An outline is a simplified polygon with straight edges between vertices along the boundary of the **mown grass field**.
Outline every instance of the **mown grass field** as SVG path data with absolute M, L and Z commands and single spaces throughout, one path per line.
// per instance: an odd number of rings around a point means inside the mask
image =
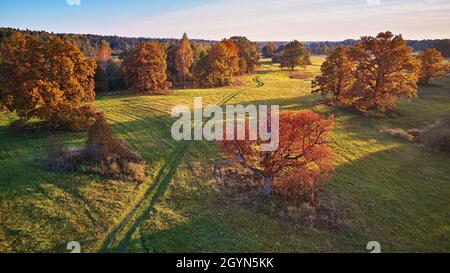
M 384 134 L 381 130 L 391 128 L 423 128 L 450 110 L 450 78 L 436 80 L 433 87 L 419 89 L 419 98 L 409 101 L 401 101 L 399 107 L 402 117 L 376 118 L 330 108 L 320 104 L 320 97 L 310 94 L 310 80 L 290 79 L 290 71 L 282 71 L 267 61 L 263 61 L 259 73 L 240 79 L 244 83 L 238 87 L 198 90 L 177 90 L 167 96 L 155 97 L 122 96 L 118 97 L 99 97 L 95 105 L 105 113 L 117 137 L 141 154 L 147 162 L 149 178 L 142 184 L 102 179 L 94 175 L 53 173 L 44 170 L 46 137 L 42 134 L 16 136 L 7 124 L 16 118 L 13 114 L 0 113 L 0 252 L 64 252 L 68 241 L 80 241 L 83 252 L 351 252 L 365 252 L 368 241 L 380 241 L 384 252 L 450 252 L 450 156 L 432 152 L 420 145 L 410 143 Z M 311 109 L 326 115 L 335 114 L 336 128 L 330 136 L 331 146 L 335 157 L 336 173 L 326 187 L 332 201 L 338 205 L 347 224 L 345 228 L 337 230 L 293 224 L 279 219 L 269 213 L 255 212 L 237 204 L 220 202 L 220 195 L 212 185 L 212 166 L 224 155 L 214 142 L 174 142 L 169 131 L 174 120 L 169 116 L 172 106 L 180 104 L 192 105 L 195 96 L 203 97 L 204 104 L 279 104 L 283 110 Z M 310 73 L 311 77 L 319 72 L 323 57 L 314 57 L 312 65 L 294 72 Z M 65 135 L 67 145 L 79 146 L 85 141 L 85 133 Z

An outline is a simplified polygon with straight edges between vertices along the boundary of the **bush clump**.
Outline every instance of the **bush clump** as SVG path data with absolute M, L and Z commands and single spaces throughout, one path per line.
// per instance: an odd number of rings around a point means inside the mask
M 409 132 L 399 128 L 395 129 L 389 129 L 385 130 L 385 133 L 393 137 L 399 138 L 409 142 L 414 142 L 415 138 L 414 135 Z
M 85 155 L 85 163 L 84 169 L 96 172 L 103 176 L 122 178 L 128 178 L 140 181 L 145 180 L 145 163 L 136 153 L 132 151 L 121 142 L 114 137 L 111 129 L 102 113 L 97 114 L 95 124 L 89 129 Z
M 437 120 L 437 122 L 425 129 L 419 137 L 418 140 L 422 143 L 435 151 L 439 151 L 443 152 L 450 153 L 450 113 Z
M 85 172 L 96 173 L 102 176 L 106 177 L 139 181 L 143 181 L 145 177 L 146 166 L 144 161 L 135 152 L 131 151 L 128 147 L 113 136 L 112 131 L 102 113 L 97 113 L 95 122 L 88 131 L 88 138 L 85 149 L 69 149 L 64 147 L 64 142 L 62 138 L 58 136 L 50 136 L 48 139 L 47 153 L 48 163 L 48 167 L 53 170 L 60 170 L 64 171 L 71 170 L 79 170 Z

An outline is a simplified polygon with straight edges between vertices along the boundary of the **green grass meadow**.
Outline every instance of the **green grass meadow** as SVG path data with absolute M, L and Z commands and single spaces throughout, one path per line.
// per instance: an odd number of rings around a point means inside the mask
M 142 155 L 147 162 L 148 178 L 143 184 L 125 181 L 110 180 L 91 175 L 76 173 L 52 173 L 45 169 L 46 135 L 39 133 L 17 136 L 8 125 L 16 116 L 0 112 L 0 252 L 67 252 L 66 246 L 69 241 L 80 241 L 83 252 L 145 252 L 156 253 L 177 252 L 367 252 L 366 246 L 369 241 L 380 241 L 383 252 L 450 252 L 450 156 L 430 151 L 426 147 L 386 135 L 382 130 L 392 128 L 412 129 L 425 127 L 450 110 L 450 77 L 433 81 L 433 87 L 420 87 L 418 98 L 408 101 L 403 99 L 399 104 L 400 117 L 373 117 L 327 107 L 322 104 L 320 96 L 311 94 L 310 80 L 319 73 L 324 57 L 313 57 L 313 64 L 294 72 L 284 71 L 264 59 L 257 74 L 242 77 L 240 86 L 212 89 L 176 90 L 166 96 L 99 96 L 95 106 L 105 114 L 116 136 Z M 171 107 L 179 104 L 192 105 L 194 97 L 202 97 L 204 105 L 215 104 L 251 104 L 280 105 L 283 111 L 311 109 L 326 115 L 335 114 L 336 126 L 329 139 L 335 157 L 336 173 L 326 186 L 329 196 L 338 206 L 346 223 L 345 228 L 334 230 L 290 223 L 268 213 L 256 212 L 238 204 L 221 202 L 220 194 L 213 185 L 212 166 L 224 156 L 217 144 L 210 142 L 177 142 L 172 139 L 170 131 L 174 120 L 170 116 Z M 87 138 L 85 133 L 65 134 L 67 146 L 81 146 Z M 292 73 L 308 73 L 311 79 L 303 80 L 289 78 Z

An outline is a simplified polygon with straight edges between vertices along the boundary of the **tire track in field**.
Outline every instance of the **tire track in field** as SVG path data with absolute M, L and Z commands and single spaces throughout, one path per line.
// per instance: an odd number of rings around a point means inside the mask
M 153 208 L 155 203 L 157 202 L 159 198 L 164 192 L 175 173 L 176 169 L 180 162 L 184 153 L 189 145 L 186 141 L 178 145 L 169 157 L 165 161 L 164 165 L 159 171 L 154 183 L 148 188 L 144 195 L 122 220 L 110 233 L 104 242 L 99 252 L 107 252 L 111 249 L 111 245 L 119 235 L 124 234 L 124 238 L 120 240 L 116 250 L 119 252 L 123 251 L 134 232 Z M 131 223 L 128 229 L 126 229 L 130 221 Z
M 164 161 L 164 165 L 159 171 L 154 181 L 149 187 L 142 198 L 138 201 L 122 220 L 122 221 L 111 230 L 104 241 L 99 252 L 124 252 L 128 244 L 136 230 L 152 211 L 159 200 L 165 193 L 170 184 L 183 157 L 183 156 L 189 147 L 189 142 L 184 141 L 178 143 L 170 156 Z M 232 93 L 221 100 L 218 104 L 220 106 L 224 106 L 230 101 L 235 98 L 245 90 L 241 90 Z M 257 84 L 257 88 L 263 87 L 264 83 L 260 79 L 258 75 L 251 80 Z M 116 242 L 118 242 L 117 247 L 111 247 Z M 209 121 L 210 120 L 206 120 L 205 123 Z
M 251 80 L 257 84 L 257 88 L 260 88 L 264 86 L 265 84 L 265 83 L 261 81 L 259 76 L 257 76 L 255 77 Z

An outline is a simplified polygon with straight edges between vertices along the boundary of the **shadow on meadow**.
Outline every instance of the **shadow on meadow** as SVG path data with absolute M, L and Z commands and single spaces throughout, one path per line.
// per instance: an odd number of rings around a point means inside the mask
M 449 175 L 445 168 L 450 162 L 450 158 L 446 158 L 439 154 L 433 154 L 424 149 L 407 144 L 401 144 L 394 148 L 376 152 L 354 160 L 338 164 L 334 177 L 326 186 L 327 191 L 332 191 L 332 202 L 339 202 L 345 219 L 350 224 L 346 229 L 330 231 L 326 228 L 312 227 L 299 224 L 294 225 L 266 212 L 257 211 L 234 204 L 224 206 L 218 195 L 206 203 L 198 202 L 194 207 L 186 208 L 182 206 L 186 199 L 197 198 L 188 194 L 176 198 L 170 193 L 163 198 L 151 217 L 142 223 L 139 234 L 140 239 L 127 245 L 128 251 L 149 252 L 231 252 L 235 251 L 248 252 L 252 251 L 265 252 L 366 252 L 365 246 L 370 241 L 380 241 L 386 252 L 431 251 L 447 251 L 450 247 L 448 230 L 450 226 L 448 200 L 450 196 Z M 290 239 L 280 246 L 273 239 L 280 232 Z M 172 202 L 175 209 L 168 210 L 166 202 Z M 250 227 L 258 225 L 258 233 Z M 440 164 L 430 164 L 439 160 Z
M 368 240 L 376 240 L 382 242 L 386 246 L 387 250 L 404 252 L 413 251 L 425 252 L 432 251 L 448 251 L 450 247 L 449 233 L 450 225 L 450 207 L 448 201 L 450 197 L 450 175 L 447 167 L 450 163 L 450 158 L 444 154 L 434 153 L 421 146 L 404 143 L 393 148 L 369 154 L 363 157 L 339 163 L 334 176 L 329 185 L 338 195 L 340 200 L 345 203 L 347 214 L 352 220 L 352 225 L 355 231 Z

